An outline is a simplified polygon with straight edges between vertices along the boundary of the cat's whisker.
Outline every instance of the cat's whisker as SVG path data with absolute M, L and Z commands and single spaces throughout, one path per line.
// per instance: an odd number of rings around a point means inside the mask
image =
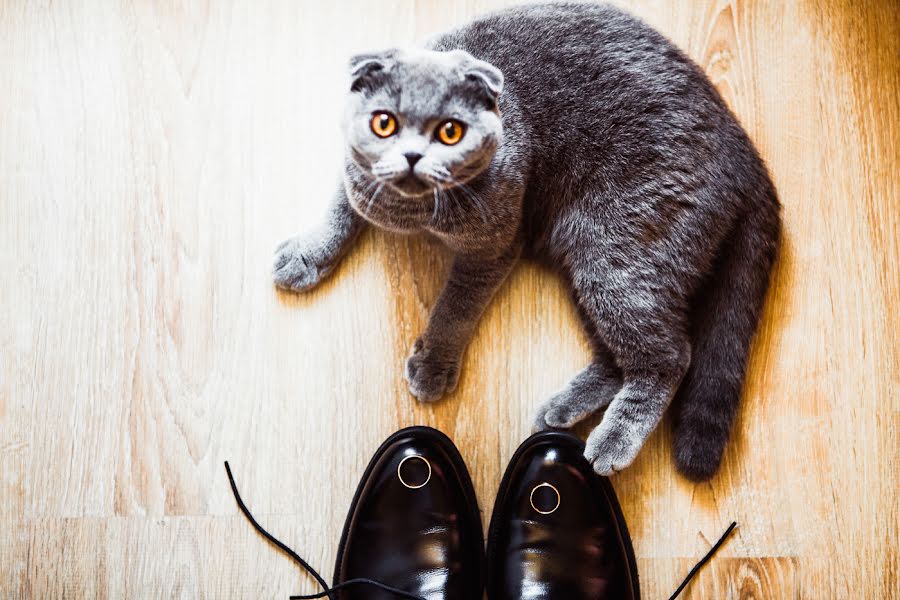
M 427 170 L 423 170 L 417 174 L 436 188 L 441 186 L 446 183 L 445 178 L 433 168 Z
M 437 221 L 437 217 L 439 213 L 440 203 L 440 199 L 439 194 L 441 193 L 438 187 L 434 187 L 433 190 L 434 203 L 431 220 L 432 225 L 436 225 Z
M 475 208 L 485 225 L 489 223 L 487 208 L 475 192 L 464 183 L 453 181 L 454 189 L 460 191 L 466 199 L 468 199 L 472 206 Z
M 432 170 L 433 175 L 440 180 L 444 182 L 452 182 L 453 178 L 451 173 L 445 167 L 435 166 Z
M 379 179 L 373 179 L 366 184 L 365 189 L 361 193 L 362 198 L 368 203 L 369 199 L 371 199 L 371 195 L 377 188 L 379 184 Z
M 454 214 L 454 204 L 460 204 L 460 200 L 455 193 L 457 189 L 462 195 L 462 199 L 476 211 L 486 226 L 490 223 L 486 205 L 470 187 L 453 177 L 448 169 L 438 166 L 432 166 L 426 170 L 420 171 L 420 176 L 432 184 L 432 193 L 434 201 L 431 219 L 432 224 L 436 223 L 441 216 L 445 209 Z
M 375 200 L 378 196 L 383 190 L 386 184 L 384 183 L 380 183 L 375 191 L 370 197 L 367 203 L 365 214 L 370 214 L 371 209 L 374 204 Z
M 458 198 L 455 193 L 458 190 L 455 188 L 447 188 L 445 191 L 449 197 L 453 199 L 453 202 L 448 202 L 448 208 L 452 213 L 455 218 L 457 212 L 455 207 L 462 206 Z
M 387 166 L 385 165 L 374 165 L 371 169 L 371 174 L 377 178 L 384 179 L 390 179 L 406 171 L 406 163 L 400 165 Z
M 458 202 L 455 202 L 455 197 L 451 203 L 451 197 L 447 197 L 449 196 L 450 189 L 446 188 L 441 191 L 440 194 L 445 200 L 444 204 L 446 209 L 446 210 L 450 212 L 451 220 L 451 224 L 456 217 L 456 212 L 454 209 Z

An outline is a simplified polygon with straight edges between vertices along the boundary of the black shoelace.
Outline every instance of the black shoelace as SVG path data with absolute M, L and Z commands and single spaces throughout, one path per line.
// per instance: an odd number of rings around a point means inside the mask
M 669 600 L 674 600 L 681 593 L 696 574 L 713 556 L 737 526 L 737 523 L 733 521 L 723 534 L 707 553 L 690 571 L 676 590 L 670 597 Z
M 352 579 L 330 587 L 316 570 L 294 551 L 272 535 L 256 521 L 244 503 L 239 493 L 228 462 L 226 460 L 225 467 L 230 485 L 238 507 L 251 524 L 260 534 L 290 557 L 312 576 L 323 589 L 320 593 L 309 595 L 291 595 L 289 600 L 310 600 L 327 597 L 331 600 L 335 599 L 335 592 L 341 589 L 358 585 L 369 585 L 394 594 L 399 597 L 417 600 L 427 600 L 422 597 L 384 584 L 375 580 L 364 578 Z
M 234 497 L 240 510 L 257 532 L 299 564 L 306 572 L 312 576 L 323 589 L 320 593 L 308 595 L 291 595 L 289 600 L 312 600 L 327 597 L 331 600 L 335 600 L 335 592 L 348 587 L 360 585 L 369 585 L 395 595 L 400 598 L 406 598 L 416 600 L 427 600 L 422 597 L 400 589 L 389 586 L 375 580 L 364 578 L 352 579 L 330 587 L 316 570 L 294 551 L 272 535 L 258 523 L 244 503 L 238 490 L 228 462 L 226 460 L 225 468 Z M 673 600 L 678 597 L 700 569 L 710 560 L 737 526 L 736 521 L 731 524 L 703 558 L 693 567 L 679 586 L 668 600 Z

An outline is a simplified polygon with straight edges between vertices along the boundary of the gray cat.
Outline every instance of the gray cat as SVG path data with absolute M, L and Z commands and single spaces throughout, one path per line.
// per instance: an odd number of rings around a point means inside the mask
M 630 465 L 674 398 L 675 461 L 682 474 L 699 481 L 711 477 L 718 468 L 738 404 L 751 340 L 756 329 L 780 237 L 780 207 L 773 184 L 754 146 L 701 70 L 664 37 L 640 21 L 610 6 L 563 3 L 515 8 L 489 15 L 431 40 L 426 49 L 392 50 L 351 59 L 351 87 L 345 114 L 347 151 L 343 184 L 338 188 L 328 222 L 314 235 L 289 239 L 277 249 L 273 276 L 279 287 L 299 291 L 311 288 L 329 274 L 362 230 L 370 223 L 395 232 L 424 232 L 442 241 L 454 254 L 451 271 L 424 333 L 413 346 L 405 371 L 411 393 L 424 402 L 438 399 L 456 386 L 461 358 L 484 308 L 521 255 L 537 259 L 559 270 L 568 282 L 595 349 L 593 362 L 537 410 L 536 428 L 568 428 L 603 407 L 606 415 L 587 440 L 585 455 L 599 474 L 610 474 Z

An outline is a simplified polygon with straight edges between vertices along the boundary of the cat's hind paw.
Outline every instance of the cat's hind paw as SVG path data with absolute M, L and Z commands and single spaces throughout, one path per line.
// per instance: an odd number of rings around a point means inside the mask
M 589 367 L 537 408 L 533 422 L 533 431 L 539 431 L 550 429 L 569 429 L 592 414 L 609 405 L 621 384 L 604 376 L 597 376 L 597 367 Z
M 427 346 L 420 337 L 415 343 L 406 364 L 404 375 L 409 387 L 410 393 L 420 401 L 427 402 L 435 401 L 454 390 L 458 382 L 460 366 L 460 358 L 454 355 L 446 359 L 441 352 L 437 352 Z
M 540 405 L 536 411 L 532 426 L 534 432 L 550 429 L 568 429 L 587 417 L 599 408 L 593 403 L 584 403 L 582 399 L 573 397 L 568 389 L 563 389 Z
M 611 425 L 604 421 L 592 431 L 586 442 L 584 456 L 592 466 L 595 472 L 603 476 L 609 476 L 621 471 L 631 465 L 644 443 L 644 437 L 637 434 L 625 426 Z

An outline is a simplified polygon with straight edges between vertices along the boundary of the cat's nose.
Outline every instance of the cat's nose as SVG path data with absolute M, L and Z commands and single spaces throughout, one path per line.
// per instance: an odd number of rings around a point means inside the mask
M 410 169 L 413 169 L 418 161 L 422 158 L 422 154 L 414 152 L 403 153 L 405 158 L 406 158 L 409 165 Z

